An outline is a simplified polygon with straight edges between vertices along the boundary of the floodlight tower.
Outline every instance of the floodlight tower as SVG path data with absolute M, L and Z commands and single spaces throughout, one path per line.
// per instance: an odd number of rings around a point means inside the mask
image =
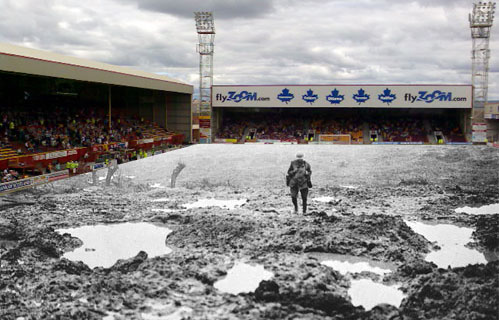
M 484 108 L 487 101 L 489 63 L 490 53 L 489 46 L 490 32 L 493 22 L 495 7 L 495 2 L 475 2 L 473 5 L 473 10 L 469 17 L 472 40 L 472 70 L 473 100 L 473 108 Z
M 211 137 L 212 117 L 211 112 L 211 93 L 213 81 L 213 62 L 214 44 L 215 32 L 214 21 L 212 12 L 195 12 L 195 19 L 199 42 L 197 46 L 197 51 L 200 55 L 200 72 L 199 70 L 200 82 L 199 91 L 200 97 L 200 133 L 207 137 L 201 142 L 211 143 Z

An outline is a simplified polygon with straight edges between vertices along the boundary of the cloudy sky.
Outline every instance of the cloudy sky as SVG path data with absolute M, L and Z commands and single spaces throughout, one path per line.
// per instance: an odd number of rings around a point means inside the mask
M 214 84 L 376 84 L 421 83 L 471 84 L 471 40 L 468 18 L 473 0 L 180 0 L 0 0 L 0 41 L 167 75 L 198 87 L 199 56 L 196 52 L 197 37 L 193 11 L 214 11 L 216 30 L 214 64 Z M 497 20 L 491 32 L 490 50 L 489 100 L 499 100 L 499 28 Z

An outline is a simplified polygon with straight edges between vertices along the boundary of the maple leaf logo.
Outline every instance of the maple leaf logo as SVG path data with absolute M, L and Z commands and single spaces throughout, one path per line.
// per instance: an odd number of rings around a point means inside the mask
M 378 99 L 384 103 L 386 103 L 389 105 L 396 99 L 396 95 L 391 93 L 391 90 L 387 88 L 383 91 L 383 93 L 378 95 Z
M 285 102 L 286 104 L 293 99 L 294 99 L 294 96 L 291 92 L 290 94 L 290 90 L 286 88 L 284 88 L 281 93 L 277 95 L 277 100 L 278 98 L 281 102 Z
M 370 99 L 370 95 L 369 95 L 364 92 L 366 91 L 361 88 L 362 89 L 359 89 L 357 94 L 355 94 L 352 96 L 355 101 L 360 105 L 360 104 L 365 102 L 369 100 Z
M 318 95 L 314 93 L 312 89 L 309 89 L 306 95 L 302 95 L 302 99 L 307 102 L 311 104 L 311 105 L 318 99 Z
M 344 99 L 344 95 L 340 95 L 338 90 L 335 88 L 336 89 L 332 90 L 330 95 L 326 96 L 326 100 L 330 102 L 332 104 L 340 104 Z

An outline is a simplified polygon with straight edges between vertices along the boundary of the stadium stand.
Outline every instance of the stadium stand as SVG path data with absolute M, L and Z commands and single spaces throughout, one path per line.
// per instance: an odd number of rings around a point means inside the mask
M 302 134 L 304 126 L 302 120 L 291 118 L 293 117 L 281 117 L 277 115 L 268 115 L 265 120 L 263 120 L 257 128 L 257 139 L 264 140 L 294 141 L 302 138 Z
M 429 143 L 428 134 L 424 128 L 423 121 L 418 119 L 400 118 L 395 119 L 385 118 L 384 119 L 374 120 L 369 123 L 369 127 L 371 131 L 375 131 L 379 133 L 383 142 L 397 142 L 420 143 Z
M 94 115 L 86 117 L 83 112 L 73 117 L 69 114 L 59 111 L 53 113 L 53 117 L 34 116 L 29 117 L 22 113 L 8 112 L 1 115 L 2 121 L 0 136 L 2 143 L 0 151 L 0 157 L 4 159 L 22 154 L 29 154 L 67 149 L 78 147 L 90 147 L 94 145 L 106 144 L 114 142 L 126 142 L 138 139 L 158 138 L 169 137 L 174 133 L 144 119 L 113 119 L 110 127 L 107 118 Z
M 182 143 L 184 136 L 170 131 L 142 118 L 135 118 L 129 119 L 118 117 L 112 118 L 110 127 L 108 117 L 104 114 L 99 114 L 83 109 L 73 114 L 67 110 L 55 107 L 45 109 L 50 110 L 49 115 L 41 109 L 34 108 L 27 111 L 11 111 L 7 108 L 0 108 L 0 169 L 1 173 L 0 182 L 10 182 L 21 177 L 25 177 L 69 169 L 71 175 L 90 171 L 89 163 L 107 162 L 114 158 L 120 163 L 141 158 L 164 151 Z
M 228 117 L 223 120 L 221 128 L 217 133 L 216 138 L 223 139 L 237 139 L 239 142 L 243 136 L 245 130 L 249 124 L 247 120 Z
M 466 138 L 456 123 L 449 120 L 430 120 L 423 118 L 399 117 L 347 117 L 307 116 L 288 115 L 281 113 L 265 113 L 240 116 L 229 116 L 225 117 L 216 137 L 222 139 L 230 139 L 252 141 L 274 141 L 287 142 L 292 141 L 302 143 L 318 141 L 318 135 L 343 135 L 350 136 L 351 140 L 346 143 L 368 143 L 372 142 L 421 144 L 438 143 L 435 137 L 435 131 L 442 131 L 445 137 L 445 142 L 467 142 Z M 370 133 L 375 133 L 379 139 L 370 139 Z
M 332 134 L 339 135 L 341 134 L 350 135 L 353 142 L 358 143 L 363 143 L 363 121 L 360 119 L 332 119 L 314 118 L 311 122 L 311 128 L 314 129 L 317 134 Z

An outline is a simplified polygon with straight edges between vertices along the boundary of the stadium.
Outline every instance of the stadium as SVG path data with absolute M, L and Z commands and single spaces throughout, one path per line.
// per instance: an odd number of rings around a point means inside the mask
M 187 82 L 150 72 L 0 42 L 0 319 L 97 319 L 112 320 L 135 319 L 429 319 L 497 319 L 499 279 L 499 104 L 487 100 L 482 66 L 488 59 L 478 61 L 474 51 L 471 83 L 388 83 L 256 84 L 213 84 L 213 20 L 210 12 L 195 12 L 200 59 L 199 90 Z M 294 162 L 304 160 L 310 166 L 306 186 L 293 190 Z M 473 10 L 488 6 L 480 1 Z

